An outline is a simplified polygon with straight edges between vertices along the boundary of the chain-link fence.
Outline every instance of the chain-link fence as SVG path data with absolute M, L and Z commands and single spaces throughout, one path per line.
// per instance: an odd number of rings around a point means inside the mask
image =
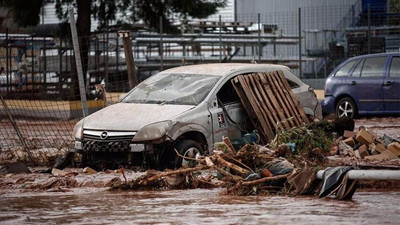
M 86 37 L 79 37 L 81 52 L 84 85 L 87 101 L 82 105 L 71 34 L 67 32 L 64 36 L 36 36 L 32 34 L 12 34 L 5 30 L 0 33 L 0 64 L 1 68 L 0 83 L 0 91 L 2 98 L 0 105 L 0 163 L 16 161 L 27 161 L 39 164 L 47 162 L 73 148 L 72 130 L 75 124 L 83 115 L 83 107 L 87 106 L 90 113 L 117 102 L 120 95 L 129 91 L 132 85 L 132 67 L 139 82 L 159 71 L 173 67 L 192 64 L 226 62 L 283 64 L 288 66 L 300 77 L 315 85 L 314 88 L 322 88 L 323 81 L 332 69 L 348 57 L 363 54 L 379 52 L 400 51 L 400 7 L 380 9 L 372 6 L 366 7 L 359 1 L 352 5 L 341 5 L 333 7 L 314 7 L 300 8 L 293 11 L 255 14 L 237 14 L 233 17 L 210 16 L 207 20 L 183 20 L 176 18 L 170 19 L 180 32 L 179 34 L 166 34 L 161 27 L 160 31 L 150 31 L 141 26 L 128 31 L 134 61 L 127 63 L 124 46 L 124 39 L 115 27 L 99 30 Z

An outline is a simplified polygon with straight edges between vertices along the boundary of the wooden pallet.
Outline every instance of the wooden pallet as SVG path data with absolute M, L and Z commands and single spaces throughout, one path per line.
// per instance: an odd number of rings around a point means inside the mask
M 253 126 L 257 129 L 260 135 L 262 143 L 265 144 L 274 138 L 279 128 L 288 129 L 295 126 L 299 126 L 303 124 L 309 124 L 309 121 L 296 97 L 292 91 L 282 71 L 273 71 L 266 73 L 257 73 L 240 75 L 231 81 L 246 111 L 249 116 Z

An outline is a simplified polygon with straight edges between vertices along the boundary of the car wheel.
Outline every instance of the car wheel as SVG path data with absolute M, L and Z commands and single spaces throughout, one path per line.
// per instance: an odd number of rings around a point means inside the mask
M 356 105 L 352 99 L 348 97 L 344 97 L 346 98 L 342 98 L 337 104 L 336 107 L 336 111 L 335 115 L 339 118 L 343 117 L 356 118 L 357 116 L 358 111 Z
M 174 147 L 181 155 L 185 157 L 197 159 L 203 152 L 203 150 L 200 144 L 195 141 L 191 140 L 179 140 L 174 146 Z M 175 163 L 174 167 L 176 168 L 183 167 L 193 167 L 197 165 L 197 161 L 185 158 L 179 157 L 181 156 L 176 155 L 175 159 Z

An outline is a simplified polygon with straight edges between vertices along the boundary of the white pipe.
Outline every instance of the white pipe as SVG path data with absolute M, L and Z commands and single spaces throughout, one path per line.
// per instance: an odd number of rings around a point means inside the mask
M 400 180 L 400 170 L 351 170 L 346 174 L 348 174 L 348 178 L 354 180 L 363 180 L 367 179 L 374 180 Z M 321 170 L 317 172 L 317 178 L 322 180 L 325 170 Z

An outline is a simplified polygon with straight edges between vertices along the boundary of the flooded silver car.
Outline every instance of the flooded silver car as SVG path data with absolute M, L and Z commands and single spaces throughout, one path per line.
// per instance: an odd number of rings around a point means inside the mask
M 317 117 L 322 117 L 320 105 L 312 89 L 296 77 L 287 66 L 263 64 L 205 64 L 201 65 L 183 66 L 166 70 L 152 76 L 133 89 L 122 98 L 119 103 L 109 106 L 79 121 L 74 128 L 75 146 L 75 151 L 82 153 L 87 162 L 91 163 L 136 164 L 153 164 L 163 167 L 175 168 L 182 166 L 190 166 L 191 161 L 178 157 L 177 153 L 193 158 L 201 154 L 210 153 L 214 142 L 221 141 L 223 137 L 240 138 L 247 133 L 252 132 L 252 128 L 238 96 L 235 91 L 231 82 L 236 76 L 244 74 L 282 70 L 288 82 L 303 108 L 305 113 Z

